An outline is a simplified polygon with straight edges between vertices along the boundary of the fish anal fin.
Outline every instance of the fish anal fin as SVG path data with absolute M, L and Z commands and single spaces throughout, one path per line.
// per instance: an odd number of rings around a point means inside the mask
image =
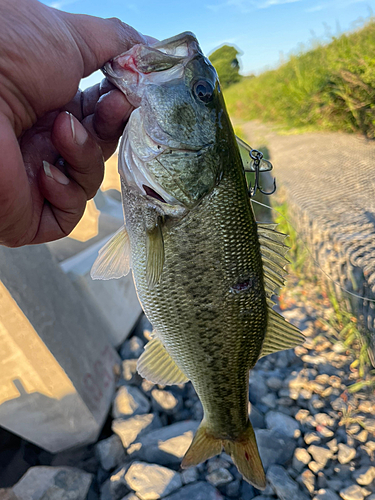
M 146 248 L 147 256 L 146 275 L 148 286 L 152 289 L 159 281 L 163 270 L 165 254 L 164 253 L 164 244 L 162 232 L 160 224 L 157 224 L 153 229 L 146 232 Z
M 123 225 L 101 249 L 91 269 L 90 276 L 95 280 L 106 280 L 116 278 L 120 278 L 127 275 L 130 269 L 131 255 L 129 235 Z
M 243 475 L 244 479 L 257 488 L 257 489 L 264 490 L 266 486 L 266 479 L 264 469 L 259 454 L 254 431 L 250 422 L 249 422 L 245 432 L 236 440 L 227 440 L 223 441 L 224 448 L 225 452 L 231 456 L 240 473 Z
M 304 337 L 298 328 L 285 320 L 285 318 L 269 307 L 268 310 L 268 325 L 261 352 L 260 357 L 279 351 L 292 348 L 300 344 L 304 341 Z
M 210 434 L 205 421 L 203 420 L 197 430 L 192 442 L 183 459 L 181 465 L 182 468 L 187 468 L 198 464 L 222 452 L 223 444 L 222 440 L 217 438 Z
M 166 350 L 161 341 L 155 337 L 147 343 L 144 351 L 138 360 L 137 367 L 138 373 L 144 378 L 154 383 L 165 385 L 175 385 L 187 382 L 189 380 L 186 376 L 180 369 Z

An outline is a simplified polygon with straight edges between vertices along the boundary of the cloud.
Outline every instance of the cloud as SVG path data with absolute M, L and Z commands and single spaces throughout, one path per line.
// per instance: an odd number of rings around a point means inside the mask
M 227 0 L 221 3 L 215 4 L 209 4 L 205 6 L 211 11 L 217 12 L 223 8 L 234 7 L 244 14 L 254 12 L 254 10 L 265 9 L 273 6 L 286 4 L 300 2 L 305 0 Z
M 363 0 L 330 0 L 332 1 L 327 1 L 317 5 L 310 7 L 304 11 L 310 13 L 319 11 L 330 8 L 338 9 L 347 7 L 353 4 L 362 3 L 363 3 Z

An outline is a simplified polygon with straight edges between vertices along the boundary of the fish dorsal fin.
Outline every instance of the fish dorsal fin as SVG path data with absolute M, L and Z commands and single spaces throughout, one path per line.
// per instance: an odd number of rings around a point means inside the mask
M 146 274 L 148 285 L 151 289 L 159 282 L 163 268 L 165 255 L 164 252 L 164 244 L 162 232 L 160 223 L 158 224 L 151 230 L 146 232 L 147 237 L 146 241 L 147 261 L 146 270 Z
M 268 306 L 268 325 L 261 352 L 260 357 L 279 351 L 292 348 L 300 344 L 304 341 L 304 337 L 298 328 L 284 320 L 286 319 Z
M 90 274 L 93 280 L 106 280 L 116 278 L 120 278 L 127 275 L 130 269 L 130 242 L 128 234 L 124 226 L 122 226 L 106 244 L 99 250 L 99 254 L 92 267 Z
M 284 279 L 287 273 L 284 268 L 288 264 L 288 260 L 284 257 L 289 249 L 284 243 L 286 235 L 275 230 L 278 224 L 272 223 L 258 223 L 258 236 L 263 263 L 264 279 L 265 286 L 268 302 L 270 307 L 274 304 L 271 298 L 285 283 Z
M 189 380 L 186 376 L 180 369 L 166 350 L 161 341 L 156 337 L 147 343 L 144 351 L 138 360 L 137 367 L 138 373 L 145 379 L 157 384 L 166 385 L 172 385 L 184 383 Z
M 258 223 L 258 235 L 263 264 L 264 280 L 268 306 L 268 325 L 261 352 L 260 357 L 278 351 L 291 348 L 303 342 L 304 337 L 298 328 L 286 321 L 282 316 L 271 308 L 274 304 L 272 297 L 285 283 L 284 279 L 286 275 L 285 266 L 289 263 L 285 256 L 289 249 L 284 243 L 286 235 L 275 230 L 278 224 L 270 223 Z

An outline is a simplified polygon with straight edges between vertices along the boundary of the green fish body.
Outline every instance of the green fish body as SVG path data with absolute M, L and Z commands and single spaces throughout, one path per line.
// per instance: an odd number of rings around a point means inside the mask
M 110 63 L 105 72 L 137 107 L 125 133 L 120 151 L 120 170 L 125 221 L 125 228 L 103 250 L 93 270 L 94 277 L 106 278 L 122 276 L 131 267 L 140 302 L 154 329 L 154 336 L 138 361 L 138 372 L 148 380 L 165 385 L 191 381 L 203 405 L 204 418 L 182 463 L 183 467 L 197 464 L 225 450 L 231 456 L 244 478 L 261 490 L 265 485 L 265 477 L 248 413 L 248 388 L 249 372 L 260 356 L 301 343 L 301 334 L 273 310 L 271 296 L 283 282 L 284 253 L 283 236 L 274 230 L 274 224 L 258 226 L 253 215 L 240 154 L 214 69 L 202 53 L 194 35 L 186 33 L 149 47 L 138 46 Z

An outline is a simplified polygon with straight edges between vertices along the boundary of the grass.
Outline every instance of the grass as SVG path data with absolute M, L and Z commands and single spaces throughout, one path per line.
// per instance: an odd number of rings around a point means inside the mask
M 330 283 L 325 280 L 324 287 L 333 311 L 329 319 L 323 322 L 335 333 L 336 339 L 342 341 L 344 345 L 351 354 L 354 360 L 350 367 L 352 371 L 358 371 L 358 375 L 361 380 L 352 385 L 348 388 L 349 392 L 357 392 L 365 388 L 371 390 L 375 390 L 375 371 L 370 371 L 371 363 L 368 355 L 369 345 L 369 340 L 367 336 L 360 328 L 357 323 L 357 319 L 353 315 L 348 309 L 344 301 L 339 299 L 334 288 L 334 284 Z M 318 265 L 311 257 L 305 244 L 303 244 L 295 229 L 288 220 L 288 210 L 287 203 L 280 198 L 277 205 L 272 205 L 278 213 L 274 218 L 278 224 L 278 231 L 282 232 L 288 235 L 286 243 L 290 248 L 287 256 L 290 263 L 289 267 L 302 284 L 306 280 L 313 281 L 315 273 L 311 270 Z
M 256 77 L 245 77 L 240 82 L 229 87 L 224 93 L 229 112 L 234 119 L 245 121 L 255 119 L 280 124 L 287 129 L 318 130 L 331 130 L 349 132 L 360 132 L 370 138 L 375 138 L 375 19 L 370 19 L 361 29 L 333 38 L 329 44 L 318 44 L 310 50 L 291 56 L 288 61 L 275 70 L 267 71 Z

